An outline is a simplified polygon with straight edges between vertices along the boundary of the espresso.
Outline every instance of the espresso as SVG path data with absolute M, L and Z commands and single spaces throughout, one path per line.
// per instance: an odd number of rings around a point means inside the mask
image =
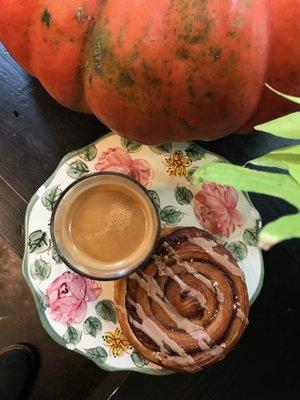
M 100 180 L 95 179 L 85 183 L 81 188 L 74 189 L 59 205 L 55 219 L 60 221 L 56 224 L 56 234 L 63 248 L 64 256 L 84 272 L 94 274 L 99 270 L 114 268 L 132 268 L 142 262 L 152 248 L 157 236 L 157 219 L 154 206 L 146 193 L 131 181 L 108 175 Z

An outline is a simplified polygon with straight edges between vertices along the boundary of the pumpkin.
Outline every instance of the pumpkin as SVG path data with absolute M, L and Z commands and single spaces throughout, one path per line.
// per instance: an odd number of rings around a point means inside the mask
M 142 143 L 155 144 L 173 140 L 182 141 L 192 139 L 212 140 L 236 131 L 246 132 L 255 124 L 273 118 L 289 110 L 290 103 L 268 91 L 263 83 L 267 82 L 276 89 L 300 96 L 300 53 L 299 48 L 300 26 L 300 0 L 75 0 L 0 0 L 0 39 L 17 62 L 38 79 L 48 92 L 60 103 L 75 110 L 94 114 L 105 124 L 125 137 Z

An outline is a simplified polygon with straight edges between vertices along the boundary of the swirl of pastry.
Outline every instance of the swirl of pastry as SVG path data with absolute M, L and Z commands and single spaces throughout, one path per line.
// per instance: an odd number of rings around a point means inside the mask
M 243 272 L 230 253 L 207 232 L 195 227 L 168 229 L 164 231 L 156 253 L 145 268 L 115 283 L 115 301 L 121 327 L 129 342 L 147 359 L 166 368 L 178 371 L 198 371 L 221 359 L 233 348 L 240 338 L 248 322 L 249 301 Z

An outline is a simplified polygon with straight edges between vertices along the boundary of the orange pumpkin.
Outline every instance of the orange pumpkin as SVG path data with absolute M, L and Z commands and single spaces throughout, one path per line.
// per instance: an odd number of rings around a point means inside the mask
M 153 144 L 172 140 L 215 139 L 236 131 L 246 131 L 255 124 L 289 111 L 290 103 L 268 91 L 264 86 L 265 82 L 284 92 L 300 96 L 300 0 L 63 0 L 0 0 L 0 38 L 11 54 L 26 70 L 39 79 L 48 92 L 60 103 L 75 110 L 93 113 L 106 125 L 126 137 L 140 142 Z

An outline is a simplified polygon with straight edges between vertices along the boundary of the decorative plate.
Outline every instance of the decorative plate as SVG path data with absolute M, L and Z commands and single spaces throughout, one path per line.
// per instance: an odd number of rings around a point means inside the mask
M 44 185 L 38 190 L 29 203 L 26 215 L 25 231 L 26 242 L 23 263 L 23 273 L 33 293 L 42 324 L 51 337 L 60 344 L 89 358 L 102 368 L 109 371 L 122 370 L 130 370 L 159 375 L 171 373 L 147 361 L 132 348 L 120 329 L 114 305 L 114 281 L 100 282 L 92 281 L 76 274 L 63 264 L 51 242 L 49 232 L 49 222 L 54 205 L 62 191 L 73 181 L 90 172 L 110 170 L 125 173 L 142 183 L 149 191 L 159 210 L 161 221 L 164 226 L 192 226 L 203 227 L 208 230 L 229 249 L 244 270 L 251 303 L 255 300 L 261 288 L 263 279 L 263 263 L 260 251 L 257 247 L 257 232 L 261 225 L 260 216 L 246 195 L 230 187 L 203 182 L 196 187 L 191 182 L 191 175 L 199 164 L 218 161 L 228 162 L 220 157 L 207 151 L 194 142 L 186 143 L 168 143 L 152 147 L 138 144 L 110 133 L 88 146 L 67 155 Z

